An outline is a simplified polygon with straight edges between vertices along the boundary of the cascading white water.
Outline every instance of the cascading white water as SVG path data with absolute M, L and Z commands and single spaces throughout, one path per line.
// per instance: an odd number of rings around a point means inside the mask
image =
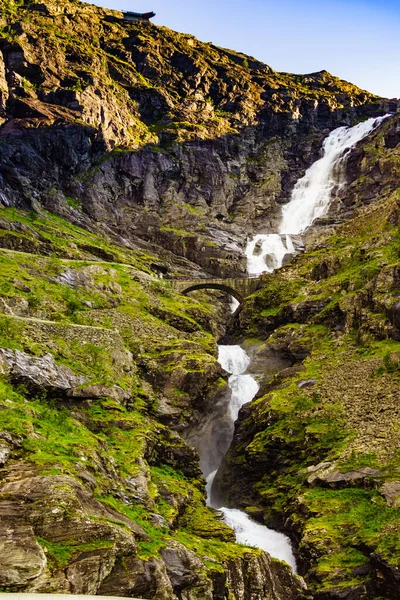
M 231 374 L 228 384 L 232 392 L 230 404 L 230 412 L 233 423 L 237 420 L 240 408 L 246 403 L 251 401 L 256 394 L 259 388 L 258 384 L 253 377 L 245 372 L 250 364 L 250 359 L 246 352 L 239 346 L 226 346 L 220 345 L 218 360 L 224 370 Z
M 270 234 L 265 235 L 258 234 L 248 243 L 246 248 L 247 264 L 248 273 L 255 274 L 259 274 L 263 272 L 272 272 L 281 266 L 285 255 L 291 254 L 295 251 L 292 240 L 289 235 Z
M 287 562 L 296 573 L 296 562 L 289 539 L 285 535 L 270 529 L 254 521 L 245 513 L 236 509 L 220 508 L 224 515 L 224 521 L 236 532 L 236 540 L 241 543 L 257 547 L 267 552 L 273 557 Z
M 246 255 L 248 259 L 248 273 L 271 272 L 277 268 L 281 268 L 284 255 L 293 253 L 294 249 L 290 236 L 301 234 L 318 218 L 327 214 L 334 194 L 338 195 L 345 185 L 345 176 L 344 166 L 352 148 L 376 128 L 391 115 L 386 115 L 381 117 L 369 119 L 353 127 L 340 127 L 330 133 L 323 143 L 321 158 L 314 163 L 296 184 L 293 190 L 290 202 L 283 207 L 279 234 L 258 234 L 247 244 Z
M 347 158 L 353 147 L 375 129 L 389 114 L 381 117 L 369 119 L 353 127 L 341 127 L 331 132 L 329 136 L 324 140 L 322 151 L 322 157 L 313 164 L 296 184 L 292 193 L 291 201 L 283 208 L 280 232 L 291 235 L 303 233 L 317 218 L 325 215 L 328 210 L 334 192 L 338 195 L 345 185 L 344 166 Z
M 224 515 L 225 522 L 235 531 L 237 541 L 244 544 L 254 546 L 264 550 L 274 557 L 285 561 L 295 569 L 296 565 L 290 541 L 286 536 L 251 520 L 247 514 L 238 509 L 219 508 Z M 220 345 L 218 359 L 222 367 L 231 375 L 228 381 L 231 392 L 230 412 L 232 421 L 236 421 L 241 407 L 254 398 L 259 388 L 258 384 L 252 376 L 245 372 L 250 364 L 250 359 L 246 352 L 238 345 L 228 346 Z M 207 488 L 208 502 L 211 506 L 211 489 L 217 470 L 207 476 Z
M 335 191 L 339 193 L 344 185 L 344 164 L 351 149 L 381 123 L 388 115 L 374 119 L 370 119 L 351 128 L 341 127 L 332 132 L 324 141 L 322 157 L 311 166 L 302 179 L 298 181 L 293 191 L 291 201 L 283 208 L 280 233 L 254 236 L 247 246 L 248 273 L 271 272 L 282 266 L 285 256 L 293 254 L 295 250 L 291 236 L 302 233 L 318 218 L 326 214 Z M 290 541 L 286 536 L 253 521 L 243 511 L 222 507 L 221 511 L 227 524 L 235 530 L 237 541 L 263 549 L 274 557 L 284 560 L 295 569 L 296 565 Z M 237 419 L 240 407 L 253 399 L 258 390 L 258 383 L 246 371 L 250 363 L 250 358 L 240 346 L 219 346 L 219 362 L 226 371 L 231 374 L 228 382 L 232 392 L 230 408 L 230 415 L 233 421 Z M 208 503 L 212 505 L 212 486 L 217 470 L 207 474 L 207 485 Z
M 232 297 L 231 299 L 230 306 L 230 310 L 232 314 L 236 311 L 240 304 L 238 300 L 236 298 Z

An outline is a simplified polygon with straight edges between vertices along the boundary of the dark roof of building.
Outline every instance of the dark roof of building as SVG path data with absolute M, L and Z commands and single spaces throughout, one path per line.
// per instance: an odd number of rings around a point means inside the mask
M 137 17 L 140 18 L 145 19 L 149 19 L 155 16 L 157 14 L 153 12 L 153 11 L 145 13 L 140 13 L 129 11 L 124 11 L 124 15 Z

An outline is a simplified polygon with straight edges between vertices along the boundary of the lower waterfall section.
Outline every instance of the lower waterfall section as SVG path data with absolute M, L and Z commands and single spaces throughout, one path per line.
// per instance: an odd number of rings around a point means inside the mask
M 213 497 L 212 487 L 215 476 L 224 454 L 218 457 L 218 464 L 212 472 L 203 472 L 207 480 L 207 492 L 209 505 L 220 510 L 223 514 L 225 523 L 235 531 L 237 541 L 244 544 L 257 547 L 269 553 L 273 558 L 277 558 L 286 562 L 296 571 L 296 564 L 290 541 L 286 536 L 252 520 L 247 514 L 237 509 L 232 509 L 220 506 L 217 498 Z M 233 425 L 237 418 L 241 407 L 252 400 L 255 396 L 259 388 L 258 384 L 252 376 L 246 372 L 250 364 L 250 359 L 246 352 L 239 346 L 235 345 L 230 346 L 219 345 L 219 361 L 224 370 L 231 374 L 228 382 L 231 392 L 231 399 L 228 407 L 229 415 L 232 425 L 232 437 L 233 435 Z M 211 444 L 208 452 L 213 452 L 212 460 L 207 457 L 202 457 L 203 464 L 211 464 L 215 459 L 215 444 Z M 202 454 L 207 453 L 205 447 Z M 216 434 L 218 428 L 214 428 Z
M 223 507 L 219 509 L 223 512 L 225 523 L 231 527 L 235 532 L 237 541 L 244 544 L 257 547 L 265 551 L 273 557 L 284 561 L 290 565 L 296 573 L 296 563 L 291 544 L 287 536 L 279 532 L 272 530 L 261 524 L 254 521 L 245 513 L 237 509 L 229 509 Z

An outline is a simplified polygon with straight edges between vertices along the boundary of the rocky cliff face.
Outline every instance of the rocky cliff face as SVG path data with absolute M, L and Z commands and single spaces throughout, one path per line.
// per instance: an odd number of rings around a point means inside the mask
M 246 301 L 232 328 L 232 339 L 244 341 L 253 357 L 261 388 L 258 398 L 242 409 L 231 449 L 216 479 L 223 502 L 238 504 L 265 523 L 286 530 L 296 543 L 301 570 L 315 599 L 397 598 L 400 578 L 399 529 L 399 477 L 398 396 L 400 321 L 399 316 L 399 191 L 398 186 L 399 116 L 391 118 L 356 150 L 348 165 L 353 180 L 342 200 L 342 213 L 351 211 L 352 219 L 332 229 L 316 229 L 309 236 L 309 252 L 274 274 L 266 277 L 263 288 Z
M 0 148 L 2 203 L 27 208 L 42 206 L 82 226 L 94 229 L 101 223 L 117 235 L 123 235 L 125 243 L 142 247 L 150 242 L 201 265 L 207 271 L 225 276 L 245 270 L 242 252 L 246 232 L 273 224 L 295 181 L 318 153 L 321 138 L 328 130 L 389 109 L 389 104 L 325 72 L 301 76 L 278 73 L 251 57 L 199 42 L 195 38 L 160 27 L 123 22 L 122 14 L 69 0 L 37 4 L 9 1 L 2 3 L 0 48 L 1 140 Z

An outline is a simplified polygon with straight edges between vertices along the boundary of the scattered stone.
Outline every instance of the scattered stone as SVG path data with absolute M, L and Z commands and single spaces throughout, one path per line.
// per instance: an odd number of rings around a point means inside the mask
M 303 380 L 299 382 L 297 382 L 297 387 L 301 389 L 313 387 L 318 381 L 319 380 L 314 379 L 311 379 L 307 380 Z
M 381 489 L 381 493 L 385 498 L 387 505 L 394 508 L 400 508 L 400 481 L 396 481 L 392 482 L 388 482 L 383 485 Z

